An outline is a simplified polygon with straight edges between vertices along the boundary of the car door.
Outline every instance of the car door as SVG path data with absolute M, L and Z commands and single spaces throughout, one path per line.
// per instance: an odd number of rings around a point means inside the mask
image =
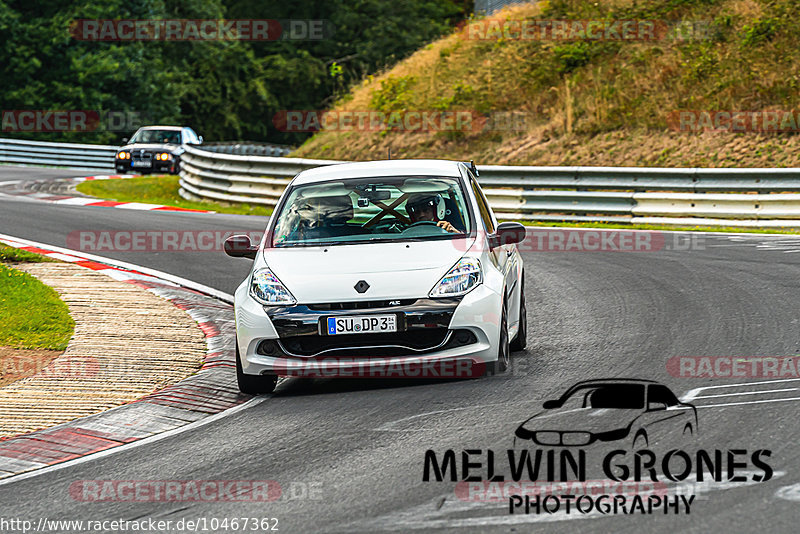
M 682 406 L 676 397 L 666 386 L 659 384 L 649 384 L 647 390 L 647 398 L 646 411 L 642 419 L 648 435 L 650 447 L 670 447 L 679 445 L 686 435 L 690 436 L 694 433 L 693 422 L 693 410 L 689 407 Z M 691 430 L 686 430 L 687 423 Z

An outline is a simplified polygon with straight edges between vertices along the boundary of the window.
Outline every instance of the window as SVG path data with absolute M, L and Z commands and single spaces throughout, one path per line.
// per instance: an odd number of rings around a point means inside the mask
M 640 409 L 644 408 L 644 401 L 645 389 L 643 385 L 639 384 L 603 384 L 599 385 L 584 386 L 577 389 L 570 393 L 569 398 L 577 397 L 582 400 L 582 407 L 597 409 Z
M 648 403 L 662 403 L 668 406 L 676 406 L 679 402 L 675 396 L 666 386 L 660 385 L 649 385 L 649 392 Z
M 147 143 L 160 144 L 181 144 L 181 132 L 178 130 L 162 130 L 149 129 L 145 130 L 139 130 L 133 137 L 130 142 L 132 144 L 143 144 Z
M 488 232 L 491 233 L 495 233 L 496 228 L 494 220 L 485 197 L 479 186 L 470 173 L 470 183 L 472 187 L 479 207 L 480 215 Z
M 276 217 L 273 242 L 275 247 L 349 243 L 411 239 L 451 239 L 469 234 L 471 226 L 464 193 L 458 179 L 445 177 L 410 176 L 406 177 L 380 177 L 338 180 L 298 186 L 292 189 Z

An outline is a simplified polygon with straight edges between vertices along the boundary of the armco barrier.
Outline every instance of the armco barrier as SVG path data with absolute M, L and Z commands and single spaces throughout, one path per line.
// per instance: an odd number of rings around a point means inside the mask
M 479 180 L 489 201 L 499 218 L 506 220 L 535 221 L 597 221 L 672 224 L 724 224 L 740 226 L 800 226 L 800 193 L 800 169 L 743 169 L 564 167 L 479 166 Z M 181 195 L 191 199 L 200 198 L 274 206 L 286 184 L 300 171 L 317 166 L 344 163 L 340 161 L 216 154 L 189 146 L 183 157 L 181 176 Z
M 119 147 L 110 145 L 59 143 L 0 138 L 0 163 L 61 167 L 82 170 L 114 171 L 114 159 Z M 287 147 L 280 145 L 230 142 L 204 144 L 205 151 L 229 154 L 284 156 L 291 150 Z
M 81 170 L 104 171 L 114 171 L 114 158 L 118 147 L 106 145 L 98 145 L 44 142 L 10 139 L 0 139 L 0 163 L 49 166 L 71 168 Z

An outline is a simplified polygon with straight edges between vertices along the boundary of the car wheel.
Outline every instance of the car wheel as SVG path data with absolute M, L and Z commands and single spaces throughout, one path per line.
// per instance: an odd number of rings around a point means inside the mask
M 239 389 L 242 393 L 253 395 L 271 393 L 276 387 L 278 378 L 277 375 L 248 375 L 243 372 L 237 340 L 236 347 L 236 369 L 237 381 Z
M 633 441 L 633 450 L 639 450 L 648 447 L 648 438 L 646 432 L 643 430 L 639 430 L 636 434 Z
M 497 360 L 494 364 L 494 370 L 495 374 L 501 373 L 507 370 L 510 363 L 510 348 L 507 325 L 507 306 L 504 300 L 502 311 L 500 330 L 500 335 Z
M 519 322 L 518 332 L 510 346 L 511 351 L 520 351 L 524 350 L 527 344 L 527 310 L 524 291 L 524 274 L 522 280 L 522 285 L 520 289 L 520 299 Z

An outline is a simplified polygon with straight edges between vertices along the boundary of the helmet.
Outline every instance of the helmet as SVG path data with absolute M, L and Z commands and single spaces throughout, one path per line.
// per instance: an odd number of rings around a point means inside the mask
M 443 220 L 446 214 L 445 202 L 441 195 L 437 193 L 418 193 L 409 197 L 406 203 L 406 210 L 410 215 L 417 211 L 426 207 L 432 208 L 435 215 L 438 220 Z

